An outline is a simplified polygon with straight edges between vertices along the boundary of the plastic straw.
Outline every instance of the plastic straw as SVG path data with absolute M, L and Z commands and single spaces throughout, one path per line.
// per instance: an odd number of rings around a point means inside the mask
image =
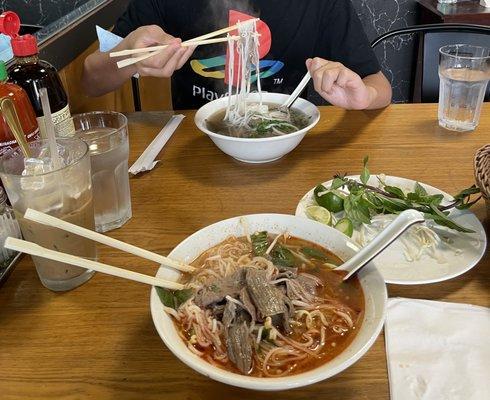
M 46 88 L 41 88 L 39 91 L 44 117 L 44 121 L 48 143 L 49 145 L 50 153 L 54 168 L 57 169 L 61 167 L 61 163 L 58 154 L 56 141 L 54 123 L 53 125 L 52 117 L 47 90 Z

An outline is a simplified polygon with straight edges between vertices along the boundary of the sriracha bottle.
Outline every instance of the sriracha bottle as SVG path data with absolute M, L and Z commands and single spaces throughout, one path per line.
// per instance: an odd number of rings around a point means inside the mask
M 20 87 L 12 83 L 7 83 L 7 73 L 4 62 L 0 61 L 0 99 L 4 97 L 8 97 L 12 100 L 25 136 L 27 141 L 29 142 L 39 138 L 39 131 L 35 113 L 25 91 Z M 0 156 L 12 148 L 17 147 L 17 143 L 9 127 L 0 112 Z

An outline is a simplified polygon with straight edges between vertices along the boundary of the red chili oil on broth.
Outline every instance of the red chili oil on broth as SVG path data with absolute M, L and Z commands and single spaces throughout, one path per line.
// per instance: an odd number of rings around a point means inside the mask
M 280 327 L 269 329 L 263 328 L 259 345 L 257 341 L 260 327 L 264 325 L 264 321 L 256 321 L 254 326 L 250 322 L 253 355 L 252 366 L 247 375 L 258 377 L 276 377 L 297 374 L 319 367 L 342 353 L 355 337 L 362 323 L 364 312 L 364 297 L 359 280 L 355 277 L 346 282 L 341 281 L 345 272 L 333 270 L 324 263 L 340 265 L 343 261 L 327 249 L 308 241 L 293 237 L 281 237 L 275 246 L 285 247 L 295 255 L 295 264 L 292 268 L 297 268 L 297 275 L 310 275 L 322 281 L 323 286 L 316 286 L 315 297 L 324 300 L 307 303 L 308 307 L 295 305 L 289 321 L 291 332 L 287 333 Z M 214 315 L 209 310 L 224 306 L 221 302 L 208 307 L 193 308 L 188 312 L 189 304 L 179 307 L 180 322 L 174 320 L 181 336 L 191 350 L 213 365 L 228 371 L 243 374 L 230 359 L 227 349 L 224 326 L 218 314 Z M 183 280 L 184 284 L 191 282 L 200 286 L 204 281 L 206 288 L 213 285 L 212 281 L 221 282 L 215 277 L 226 275 L 225 268 L 232 266 L 238 268 L 256 268 L 262 262 L 266 264 L 261 257 L 254 256 L 252 246 L 245 237 L 232 237 L 201 254 L 192 264 L 199 269 L 188 279 Z M 273 285 L 286 294 L 288 289 L 283 289 L 281 283 L 289 286 L 290 282 L 281 282 Z M 272 242 L 275 236 L 268 235 L 268 242 Z M 279 333 L 274 340 L 274 329 Z M 196 318 L 200 318 L 201 324 L 197 323 Z M 270 282 L 281 281 L 273 278 Z M 268 261 L 272 261 L 269 256 L 265 256 Z M 274 264 L 273 272 L 278 267 Z M 296 304 L 303 304 L 300 299 Z M 287 270 L 286 266 L 280 270 Z

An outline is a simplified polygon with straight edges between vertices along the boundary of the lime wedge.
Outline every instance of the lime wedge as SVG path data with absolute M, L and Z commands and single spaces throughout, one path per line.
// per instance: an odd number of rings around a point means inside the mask
M 342 218 L 335 224 L 335 228 L 340 231 L 346 235 L 350 237 L 352 237 L 353 231 L 353 225 L 351 220 L 347 218 Z
M 332 217 L 330 212 L 326 209 L 320 206 L 310 206 L 306 208 L 306 214 L 309 218 L 327 225 L 331 224 Z

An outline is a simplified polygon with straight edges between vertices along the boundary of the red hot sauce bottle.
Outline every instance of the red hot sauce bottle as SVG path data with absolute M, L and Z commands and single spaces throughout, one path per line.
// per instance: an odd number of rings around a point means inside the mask
M 11 99 L 17 112 L 21 126 L 27 141 L 29 142 L 39 138 L 39 133 L 38 124 L 36 120 L 36 116 L 28 97 L 25 91 L 17 85 L 7 82 L 7 73 L 4 62 L 0 61 L 0 99 L 7 97 Z M 0 111 L 0 156 L 12 148 L 17 147 L 17 142 L 7 123 Z

